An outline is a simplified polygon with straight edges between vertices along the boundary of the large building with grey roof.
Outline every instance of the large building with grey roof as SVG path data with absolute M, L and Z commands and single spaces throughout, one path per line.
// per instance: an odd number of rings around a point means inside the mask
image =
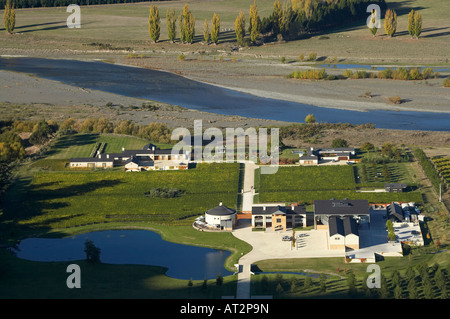
M 160 149 L 151 143 L 146 145 L 140 150 L 125 150 L 123 147 L 121 153 L 102 153 L 98 152 L 94 157 L 80 158 L 70 158 L 70 168 L 111 168 L 117 166 L 123 166 L 126 171 L 162 170 L 168 170 L 187 169 L 190 161 L 190 153 L 183 151 L 175 152 L 170 149 Z

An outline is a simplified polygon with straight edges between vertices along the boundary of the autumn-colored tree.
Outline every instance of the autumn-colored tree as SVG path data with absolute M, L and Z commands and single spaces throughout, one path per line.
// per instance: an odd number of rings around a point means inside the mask
M 205 19 L 204 24 L 203 31 L 203 35 L 205 43 L 208 44 L 210 39 L 210 35 L 209 26 L 207 19 Z
M 215 12 L 214 14 L 211 23 L 211 41 L 215 44 L 219 43 L 218 42 L 219 35 L 220 29 L 220 18 Z
M 415 33 L 414 19 L 415 17 L 415 11 L 412 9 L 409 14 L 408 17 L 408 32 L 411 37 L 414 37 Z
M 149 31 L 150 37 L 153 41 L 155 43 L 157 42 L 160 36 L 160 28 L 161 24 L 158 7 L 156 5 L 152 5 L 150 6 L 149 25 Z
M 10 1 L 12 0 L 8 0 L 6 1 L 5 10 L 3 16 L 4 23 L 5 29 L 7 32 L 11 34 L 14 30 L 15 26 L 15 15 L 14 4 Z
M 389 8 L 386 12 L 385 16 L 384 27 L 386 34 L 390 37 L 391 37 L 395 34 L 397 26 L 397 15 L 395 11 L 390 9 Z
M 258 9 L 256 4 L 256 0 L 254 0 L 254 4 L 250 6 L 250 15 L 249 19 L 250 25 L 250 38 L 253 43 L 255 43 L 260 34 L 261 25 L 261 21 L 258 15 Z
M 273 10 L 272 16 L 273 22 L 273 33 L 275 36 L 279 34 L 280 32 L 280 27 L 282 20 L 283 12 L 281 3 L 279 0 L 275 0 Z
M 177 19 L 176 14 L 174 9 L 171 10 L 167 9 L 166 14 L 166 21 L 168 33 L 168 37 L 171 42 L 174 42 L 176 37 L 176 21 Z
M 313 114 L 308 114 L 305 118 L 305 123 L 315 123 L 316 121 L 316 119 Z
M 422 18 L 420 14 L 421 13 L 416 12 L 414 16 L 414 34 L 417 39 L 420 35 L 422 31 Z
M 195 18 L 194 18 L 192 13 L 189 8 L 187 2 L 183 8 L 182 14 L 180 18 L 180 39 L 182 39 L 182 42 L 193 43 L 194 38 L 195 34 Z
M 235 21 L 235 28 L 236 38 L 239 45 L 244 45 L 245 29 L 245 17 L 243 12 L 241 11 L 237 17 Z
M 183 12 L 180 14 L 179 21 L 180 37 L 180 41 L 181 43 L 185 43 L 185 26 Z

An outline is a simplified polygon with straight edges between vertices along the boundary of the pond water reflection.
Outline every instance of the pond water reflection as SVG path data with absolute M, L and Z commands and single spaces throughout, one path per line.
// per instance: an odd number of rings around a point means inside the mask
M 111 264 L 135 264 L 161 266 L 168 268 L 166 274 L 172 278 L 200 280 L 205 279 L 214 279 L 219 274 L 226 276 L 233 274 L 224 267 L 225 260 L 231 255 L 229 251 L 178 244 L 163 240 L 160 235 L 154 232 L 145 230 L 111 230 L 93 232 L 62 238 L 29 238 L 22 241 L 14 251 L 17 257 L 28 260 L 49 262 L 54 261 L 73 261 L 85 259 L 84 244 L 86 240 L 92 240 L 96 246 L 101 249 L 101 262 Z

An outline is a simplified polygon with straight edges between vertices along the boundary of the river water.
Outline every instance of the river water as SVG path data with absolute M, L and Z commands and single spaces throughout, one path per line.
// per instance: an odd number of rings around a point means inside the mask
M 148 99 L 181 106 L 186 108 L 227 115 L 237 115 L 245 117 L 304 123 L 305 116 L 312 113 L 320 122 L 357 124 L 372 123 L 378 128 L 412 130 L 450 131 L 450 113 L 446 113 L 374 110 L 367 112 L 362 112 L 320 107 L 300 103 L 264 98 L 191 80 L 175 74 L 161 71 L 131 67 L 95 61 L 62 60 L 31 58 L 0 58 L 0 70 L 23 72 L 33 74 L 43 78 L 55 80 L 79 87 L 108 92 L 136 98 Z

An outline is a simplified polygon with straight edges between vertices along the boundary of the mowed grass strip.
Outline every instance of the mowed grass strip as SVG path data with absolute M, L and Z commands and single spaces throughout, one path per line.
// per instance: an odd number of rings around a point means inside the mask
M 351 166 L 296 166 L 294 167 L 279 167 L 277 174 L 263 174 L 260 178 L 260 188 L 261 192 L 272 191 L 294 191 L 303 190 L 307 191 L 316 190 L 342 190 L 355 189 L 355 183 L 353 169 Z
M 6 211 L 7 216 L 16 220 L 21 224 L 36 227 L 64 228 L 77 226 L 91 223 L 136 221 L 174 223 L 191 223 L 186 218 L 203 214 L 206 210 L 215 206 L 221 201 L 228 207 L 236 209 L 239 177 L 239 164 L 214 164 L 199 164 L 196 168 L 183 171 L 172 171 L 130 172 L 108 170 L 79 172 L 42 172 L 36 173 L 26 195 L 26 199 L 20 203 L 20 207 L 12 207 L 10 216 Z M 143 195 L 151 189 L 171 187 L 186 191 L 181 197 L 169 198 L 154 198 Z

